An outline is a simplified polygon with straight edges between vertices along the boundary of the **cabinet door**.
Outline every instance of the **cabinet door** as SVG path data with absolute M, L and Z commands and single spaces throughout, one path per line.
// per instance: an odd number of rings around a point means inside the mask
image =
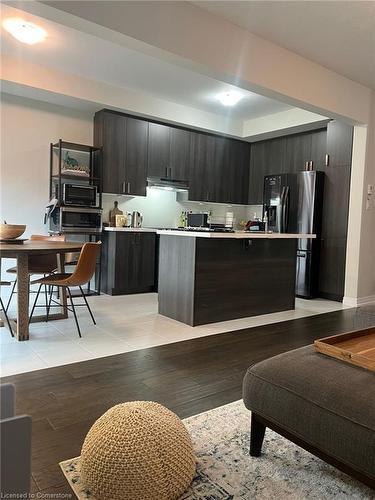
M 328 166 L 324 168 L 325 174 L 322 229 L 322 235 L 320 265 L 320 272 L 319 293 L 324 297 L 341 300 L 344 294 L 344 284 L 346 260 L 347 228 L 349 208 L 350 180 L 351 165 L 345 166 Z
M 170 159 L 170 128 L 169 126 L 153 123 L 149 123 L 148 155 L 148 166 L 147 175 L 155 177 L 169 177 Z
M 152 291 L 155 285 L 155 267 L 156 245 L 156 237 L 155 233 L 130 232 L 118 232 L 116 235 L 116 241 L 115 262 L 110 264 L 114 268 L 113 272 L 115 285 L 112 293 L 116 294 L 137 293 L 148 292 Z
M 311 133 L 307 133 L 289 136 L 286 137 L 286 143 L 285 158 L 284 173 L 292 173 L 305 170 L 307 162 L 311 161 L 312 147 L 312 142 Z
M 215 174 L 214 162 L 215 158 L 215 137 L 205 134 L 193 133 L 192 156 L 189 183 L 189 200 L 194 201 L 214 201 L 214 198 L 216 186 L 214 186 L 212 178 Z
M 329 236 L 321 240 L 320 262 L 319 279 L 319 295 L 328 299 L 341 301 L 344 295 L 345 275 L 346 251 L 347 238 L 335 238 Z
M 135 256 L 134 267 L 136 278 L 136 286 L 138 290 L 151 290 L 155 285 L 155 272 L 156 250 L 156 233 L 146 233 L 136 232 L 135 235 L 134 248 L 135 246 Z
M 228 174 L 229 169 L 228 160 L 229 140 L 225 138 L 213 136 L 208 142 L 207 168 L 208 170 L 206 179 L 207 195 L 207 201 L 219 203 L 229 203 Z
M 147 175 L 147 157 L 148 135 L 148 122 L 141 120 L 127 117 L 126 153 L 126 162 L 125 169 L 123 173 L 122 188 L 125 189 L 125 194 L 144 196 L 146 195 Z
M 329 166 L 343 166 L 351 164 L 353 136 L 353 127 L 342 122 L 331 120 L 327 126 L 327 153 L 329 156 Z
M 323 170 L 325 166 L 325 159 L 327 151 L 327 128 L 322 130 L 318 130 L 311 133 L 311 159 L 313 162 L 313 166 L 314 170 Z
M 251 144 L 250 159 L 249 186 L 249 199 L 248 203 L 258 205 L 263 203 L 263 199 L 264 177 L 267 175 L 283 173 L 285 172 L 285 157 L 286 141 L 284 137 L 258 142 Z
M 102 188 L 104 193 L 108 193 L 117 194 L 121 193 L 121 183 L 125 167 L 126 155 L 126 117 L 114 113 L 106 112 L 100 112 L 95 115 L 94 128 L 94 137 L 95 145 L 102 148 Z
M 249 173 L 250 165 L 250 144 L 243 142 L 227 139 L 226 149 L 225 170 L 223 180 L 224 180 L 223 184 L 226 203 L 241 204 L 248 204 L 248 198 Z
M 186 130 L 170 127 L 170 158 L 169 162 L 171 179 L 188 181 L 189 176 L 189 172 L 191 149 L 191 133 Z

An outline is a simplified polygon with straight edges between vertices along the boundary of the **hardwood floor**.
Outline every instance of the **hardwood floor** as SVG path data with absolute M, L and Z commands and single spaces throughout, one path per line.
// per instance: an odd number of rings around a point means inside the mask
M 316 338 L 375 325 L 375 308 L 359 308 L 339 311 L 306 318 L 210 336 L 49 369 L 41 370 L 4 378 L 2 382 L 15 383 L 17 394 L 17 414 L 30 414 L 33 420 L 32 481 L 33 492 L 71 494 L 58 466 L 58 462 L 79 455 L 82 443 L 87 432 L 95 420 L 110 407 L 121 402 L 132 400 L 153 400 L 165 405 L 183 418 L 240 399 L 243 376 L 249 365 L 277 354 L 312 343 Z

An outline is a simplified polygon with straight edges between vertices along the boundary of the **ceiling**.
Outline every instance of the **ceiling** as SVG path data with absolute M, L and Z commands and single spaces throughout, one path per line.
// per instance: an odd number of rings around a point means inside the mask
M 375 1 L 348 0 L 342 1 L 263 1 L 214 1 L 191 2 L 196 6 L 225 19 L 257 35 L 351 79 L 375 89 Z
M 251 119 L 290 109 L 291 106 L 245 90 L 240 90 L 244 97 L 234 108 L 224 107 L 216 98 L 217 94 L 233 89 L 233 86 L 169 63 L 148 55 L 98 37 L 62 25 L 51 21 L 27 14 L 27 19 L 41 25 L 49 34 L 45 42 L 32 46 L 23 45 L 2 29 L 1 52 L 9 56 L 94 80 L 102 81 L 115 86 L 133 89 L 170 101 L 187 105 L 202 110 L 240 120 Z M 20 15 L 20 11 L 3 4 L 1 17 Z

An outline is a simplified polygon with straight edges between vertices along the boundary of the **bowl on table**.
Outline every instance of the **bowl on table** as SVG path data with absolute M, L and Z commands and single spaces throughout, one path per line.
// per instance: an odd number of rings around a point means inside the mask
M 0 240 L 10 240 L 15 239 L 19 237 L 24 233 L 26 229 L 26 225 L 24 225 L 1 223 L 0 226 Z

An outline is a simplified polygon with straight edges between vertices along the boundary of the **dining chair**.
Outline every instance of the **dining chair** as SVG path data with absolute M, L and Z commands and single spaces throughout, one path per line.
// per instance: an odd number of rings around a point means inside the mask
M 12 337 L 14 337 L 13 331 L 10 323 L 9 318 L 7 314 L 7 311 L 2 300 L 1 296 L 0 295 L 0 307 L 3 312 L 4 315 L 10 332 Z M 11 284 L 10 282 L 4 281 L 0 281 L 0 286 L 10 286 Z
M 34 275 L 41 275 L 45 276 L 57 271 L 57 259 L 56 254 L 46 254 L 44 255 L 30 255 L 28 259 L 29 274 L 29 278 Z M 31 235 L 29 240 L 36 241 L 65 241 L 65 235 L 54 235 L 50 236 L 44 235 Z M 13 284 L 10 296 L 6 308 L 7 313 L 13 296 L 16 292 L 15 289 L 17 282 L 17 277 L 13 283 Z M 17 274 L 17 267 L 15 266 L 7 270 L 6 272 L 12 274 Z M 45 303 L 47 309 L 48 301 L 48 291 L 46 285 L 45 290 Z
M 47 308 L 47 320 L 48 322 L 50 308 L 55 306 L 61 307 L 61 303 L 56 303 L 52 298 L 54 287 L 58 287 L 65 288 L 68 294 L 71 306 L 71 310 L 66 304 L 65 309 L 73 313 L 79 336 L 81 338 L 81 333 L 76 312 L 75 307 L 80 306 L 86 306 L 95 325 L 96 323 L 94 317 L 90 308 L 86 297 L 81 287 L 88 283 L 94 275 L 96 267 L 97 259 L 101 246 L 101 241 L 94 243 L 85 243 L 81 250 L 75 270 L 71 273 L 58 273 L 33 281 L 32 284 L 39 284 L 39 287 L 30 316 L 30 322 L 34 312 L 41 289 L 43 285 L 52 287 Z M 74 304 L 70 288 L 73 287 L 78 287 L 81 293 L 84 303 L 80 304 Z M 52 301 L 57 304 L 52 306 Z

